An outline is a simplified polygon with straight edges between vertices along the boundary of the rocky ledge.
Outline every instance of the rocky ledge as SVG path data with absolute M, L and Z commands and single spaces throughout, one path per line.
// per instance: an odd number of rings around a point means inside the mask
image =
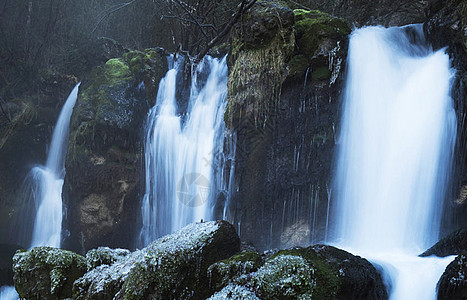
M 383 285 L 381 276 L 367 260 L 331 246 L 317 245 L 306 248 L 293 248 L 286 250 L 259 253 L 250 247 L 241 251 L 240 240 L 232 225 L 224 221 L 211 221 L 191 224 L 172 234 L 156 240 L 143 249 L 132 252 L 122 249 L 113 249 L 102 247 L 88 251 L 85 257 L 69 251 L 47 247 L 38 247 L 28 251 L 18 251 L 14 257 L 14 274 L 15 286 L 21 298 L 28 299 L 176 299 L 377 299 L 387 299 L 387 294 Z

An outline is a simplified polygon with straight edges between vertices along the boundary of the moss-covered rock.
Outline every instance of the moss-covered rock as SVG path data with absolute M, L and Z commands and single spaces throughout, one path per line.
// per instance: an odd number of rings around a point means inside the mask
M 139 212 L 140 156 L 141 130 L 150 106 L 155 100 L 155 95 L 160 80 L 167 70 L 167 55 L 163 49 L 147 49 L 143 51 L 131 51 L 124 54 L 122 58 L 113 58 L 94 70 L 87 81 L 83 82 L 72 116 L 66 163 L 66 173 L 63 191 L 65 205 L 69 208 L 64 226 L 71 232 L 65 241 L 65 247 L 84 253 L 90 249 L 104 246 L 129 248 L 134 244 L 135 220 Z
M 85 274 L 86 270 L 86 259 L 80 255 L 69 251 L 50 247 L 36 247 L 29 251 L 17 252 L 13 258 L 14 264 L 13 266 L 15 287 L 20 297 L 27 299 L 59 299 L 70 298 L 72 295 L 72 290 L 73 282 Z
M 337 292 L 337 299 L 387 299 L 388 295 L 382 279 L 381 275 L 371 263 L 365 259 L 334 247 L 325 245 L 317 245 L 307 248 L 309 255 L 318 259 L 337 275 L 339 282 L 339 288 Z
M 346 22 L 322 12 L 299 9 L 294 11 L 287 7 L 284 1 L 260 1 L 243 18 L 233 33 L 231 54 L 228 61 L 230 70 L 228 85 L 228 101 L 225 119 L 227 127 L 236 133 L 235 178 L 238 188 L 230 203 L 235 203 L 227 208 L 235 223 L 240 225 L 241 239 L 253 242 L 258 249 L 307 245 L 324 238 L 328 201 L 332 178 L 332 162 L 339 120 L 340 94 L 342 90 L 349 28 Z M 300 228 L 302 235 L 293 234 L 295 228 Z
M 231 279 L 221 292 L 224 294 L 248 291 L 246 295 L 255 296 L 261 299 L 384 299 L 388 298 L 381 276 L 371 264 L 364 259 L 334 247 L 321 245 L 317 245 L 306 248 L 295 248 L 279 251 L 271 255 L 257 271 Z M 241 290 L 240 286 L 246 288 Z
M 229 258 L 215 263 L 208 268 L 208 275 L 211 289 L 218 291 L 227 286 L 231 282 L 233 282 L 241 276 L 249 274 L 256 271 L 260 268 L 263 263 L 263 258 L 259 253 L 251 251 L 244 251 Z
M 318 10 L 314 10 L 294 9 L 295 20 L 296 52 L 289 64 L 289 74 L 293 77 L 300 77 L 304 76 L 307 70 L 311 69 L 311 76 L 313 80 L 321 80 L 330 79 L 332 72 L 339 72 L 342 58 L 339 63 L 340 56 L 346 55 L 341 52 L 339 43 L 350 33 L 350 29 L 347 23 L 342 19 L 337 18 Z
M 314 293 L 315 287 L 318 286 L 315 275 L 316 269 L 306 262 L 308 261 L 299 255 L 292 255 L 279 252 L 279 254 L 272 257 L 252 276 L 251 283 L 255 288 L 255 290 L 261 299 L 310 299 L 315 296 Z
M 209 284 L 207 274 L 208 267 L 215 262 L 226 258 L 239 251 L 240 242 L 233 227 L 225 221 L 213 222 L 194 223 L 187 226 L 175 233 L 158 239 L 145 248 L 132 253 L 122 259 L 117 260 L 111 265 L 102 265 L 88 272 L 81 278 L 75 282 L 73 289 L 73 297 L 77 299 L 112 299 L 116 297 L 120 299 L 167 299 L 171 298 L 190 299 L 204 299 L 210 295 Z
M 440 279 L 437 286 L 438 292 L 437 300 L 447 300 L 456 299 L 463 300 L 467 299 L 467 252 L 457 256 L 455 260 L 449 264 Z
M 97 249 L 93 249 L 87 252 L 86 255 L 87 270 L 89 271 L 101 265 L 111 265 L 117 261 L 124 258 L 131 253 L 130 251 L 125 249 L 112 249 L 108 247 L 100 247 Z
M 280 2 L 276 1 L 258 1 L 248 12 L 233 34 L 231 57 L 229 63 L 231 67 L 228 82 L 228 107 L 226 113 L 226 122 L 231 126 L 239 121 L 239 116 L 246 118 L 252 118 L 258 124 L 262 124 L 269 117 L 277 103 L 281 86 L 286 74 L 285 65 L 293 51 L 295 42 L 292 28 L 294 20 L 293 12 Z

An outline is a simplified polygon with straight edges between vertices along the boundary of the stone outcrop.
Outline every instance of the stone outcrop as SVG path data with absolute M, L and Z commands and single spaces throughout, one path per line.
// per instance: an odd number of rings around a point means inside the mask
M 342 82 L 347 46 L 347 36 L 350 30 L 345 21 L 319 11 L 291 10 L 281 2 L 269 1 L 259 1 L 245 17 L 233 33 L 231 53 L 229 57 L 228 105 L 225 117 L 227 127 L 236 133 L 235 185 L 231 190 L 237 190 L 230 202 L 229 212 L 234 224 L 241 224 L 241 238 L 252 242 L 260 249 L 283 246 L 307 245 L 324 237 L 328 199 L 331 183 L 332 160 L 338 123 L 339 95 L 343 87 Z M 288 233 L 298 227 L 303 234 L 298 237 Z
M 462 228 L 450 234 L 439 241 L 434 245 L 420 255 L 423 257 L 427 256 L 434 255 L 441 257 L 452 255 L 457 255 L 462 253 L 467 252 L 467 228 Z
M 467 201 L 465 201 L 467 192 L 467 127 L 464 121 L 467 110 L 467 16 L 467 2 L 463 0 L 450 0 L 448 1 L 432 0 L 428 9 L 428 19 L 424 25 L 424 29 L 429 40 L 432 44 L 435 51 L 447 47 L 445 51 L 450 55 L 452 66 L 456 71 L 456 76 L 453 82 L 452 89 L 452 93 L 457 120 L 457 134 L 454 160 L 453 185 L 449 197 L 450 201 L 446 201 L 444 227 L 448 230 L 455 228 L 467 227 Z M 445 230 L 445 234 L 450 232 Z
M 467 299 L 467 251 L 463 254 L 457 256 L 455 260 L 448 265 L 445 271 L 441 277 L 438 286 L 438 295 L 437 299 L 440 300 L 456 299 L 463 300 Z
M 68 231 L 65 235 L 65 246 L 83 253 L 92 248 L 100 246 L 123 247 L 133 247 L 139 208 L 140 170 L 140 144 L 142 140 L 142 129 L 150 104 L 147 99 L 154 101 L 159 81 L 167 70 L 166 53 L 161 49 L 149 49 L 143 52 L 137 51 L 128 52 L 121 58 L 112 58 L 92 72 L 88 81 L 83 83 L 74 109 L 70 126 L 70 135 L 66 163 L 66 172 L 63 194 L 64 201 L 68 213 L 64 225 Z

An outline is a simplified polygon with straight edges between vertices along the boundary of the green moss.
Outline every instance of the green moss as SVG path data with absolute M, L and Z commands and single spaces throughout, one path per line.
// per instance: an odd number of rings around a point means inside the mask
M 331 73 L 328 68 L 329 67 L 320 67 L 315 70 L 313 70 L 312 75 L 312 79 L 315 80 L 321 80 L 328 79 L 331 77 Z
M 319 48 L 319 45 L 324 38 L 339 35 L 347 35 L 350 33 L 350 29 L 345 21 L 341 19 L 333 17 L 332 16 L 317 10 L 312 10 L 310 11 L 302 9 L 296 9 L 294 12 L 296 22 L 295 27 L 297 38 L 297 42 L 300 52 L 310 57 L 314 56 Z
M 21 298 L 33 299 L 61 299 L 71 297 L 72 293 L 72 285 L 74 281 L 83 275 L 86 271 L 86 262 L 84 257 L 75 253 L 65 250 L 58 249 L 50 247 L 36 247 L 29 251 L 16 253 L 13 259 L 14 260 L 15 286 Z
M 283 254 L 271 258 L 253 275 L 251 282 L 255 287 L 256 294 L 262 299 L 311 299 L 314 295 L 314 287 L 316 286 L 315 269 L 302 257 L 298 255 L 289 255 Z
M 293 76 L 292 77 L 306 73 L 306 71 L 308 68 L 310 64 L 310 59 L 305 56 L 306 55 L 299 54 L 292 57 L 288 64 L 289 72 L 289 76 Z
M 132 74 L 131 73 L 129 66 L 124 62 L 120 59 L 116 58 L 114 58 L 107 61 L 104 66 L 106 77 L 107 75 L 109 79 L 123 79 L 128 77 Z
M 332 268 L 328 263 L 318 256 L 314 250 L 310 248 L 295 248 L 292 249 L 280 251 L 272 256 L 269 260 L 271 260 L 284 255 L 293 256 L 298 256 L 306 260 L 307 262 L 315 271 L 313 274 L 316 279 L 316 283 L 313 288 L 312 292 L 314 299 L 327 299 L 332 298 L 336 296 L 339 290 L 340 286 L 340 282 L 338 276 Z

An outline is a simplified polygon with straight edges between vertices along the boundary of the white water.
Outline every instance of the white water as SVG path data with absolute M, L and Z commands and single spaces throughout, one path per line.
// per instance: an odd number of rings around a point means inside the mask
M 369 259 L 383 267 L 391 282 L 391 299 L 434 299 L 436 295 L 435 289 L 438 279 L 452 258 L 420 258 L 416 256 L 437 241 L 443 202 L 450 174 L 451 162 L 456 132 L 456 120 L 450 96 L 450 86 L 454 73 L 450 67 L 449 56 L 442 50 L 434 52 L 426 45 L 421 25 L 397 28 L 368 27 L 356 30 L 351 34 L 348 59 L 348 71 L 339 144 L 336 181 L 337 193 L 337 207 L 335 214 L 337 245 Z
M 223 140 L 223 117 L 226 103 L 227 83 L 227 68 L 225 58 L 221 60 L 206 57 L 197 67 L 193 73 L 187 112 L 181 112 L 177 104 L 176 94 L 177 84 L 177 75 L 184 63 L 179 60 L 169 59 L 169 65 L 173 65 L 166 75 L 161 81 L 155 106 L 149 112 L 145 130 L 145 174 L 146 186 L 141 208 L 142 218 L 142 227 L 139 239 L 139 246 L 144 246 L 156 238 L 173 232 L 194 221 L 207 220 L 212 219 L 212 210 L 217 180 L 214 175 L 216 156 L 222 150 Z M 207 75 L 207 79 L 200 80 Z
M 19 299 L 19 297 L 14 287 L 15 286 L 4 286 L 0 287 L 0 300 L 15 300 Z
M 57 122 L 55 126 L 47 159 L 46 166 L 37 166 L 32 169 L 29 176 L 31 176 L 35 186 L 34 190 L 32 193 L 37 210 L 34 225 L 31 247 L 44 246 L 60 247 L 62 218 L 62 190 L 65 173 L 65 157 L 68 140 L 69 125 L 72 112 L 74 106 L 77 98 L 78 90 L 80 84 L 78 83 L 74 88 L 67 99 L 61 111 Z

